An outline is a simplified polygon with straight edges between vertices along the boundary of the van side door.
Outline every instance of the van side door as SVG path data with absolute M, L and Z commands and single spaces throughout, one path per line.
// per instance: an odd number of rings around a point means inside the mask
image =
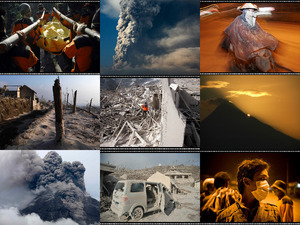
M 133 182 L 135 183 L 131 183 L 131 185 L 128 190 L 128 196 L 132 207 L 131 208 L 132 211 L 136 206 L 143 206 L 146 212 L 147 206 L 146 188 L 144 182 Z

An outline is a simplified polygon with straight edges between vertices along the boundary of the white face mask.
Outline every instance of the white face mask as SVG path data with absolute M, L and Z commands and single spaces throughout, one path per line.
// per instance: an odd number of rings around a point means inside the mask
M 267 181 L 265 180 L 263 181 L 257 181 L 256 184 L 257 188 L 256 190 L 251 192 L 255 198 L 259 201 L 260 201 L 264 200 L 267 196 L 269 192 L 269 185 Z

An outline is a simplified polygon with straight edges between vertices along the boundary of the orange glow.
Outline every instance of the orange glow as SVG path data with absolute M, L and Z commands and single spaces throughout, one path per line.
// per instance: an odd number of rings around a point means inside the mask
M 272 95 L 266 92 L 254 91 L 229 91 L 227 92 L 231 94 L 228 96 L 226 96 L 227 98 L 238 97 L 242 95 L 243 95 L 256 98 L 266 96 L 270 96 Z
M 222 88 L 228 86 L 229 83 L 228 82 L 220 81 L 208 81 L 207 80 L 206 85 L 200 86 L 201 90 L 203 88 Z
M 209 99 L 217 99 L 221 98 L 231 100 L 235 106 L 236 106 L 246 114 L 250 115 L 280 131 L 292 137 L 300 140 L 300 93 L 299 89 L 300 85 L 300 76 L 294 75 L 287 75 L 283 76 L 273 75 L 231 75 L 227 76 L 221 75 L 201 75 L 201 84 L 205 86 L 209 80 L 210 81 L 226 82 L 229 84 L 225 87 L 213 89 L 201 89 L 201 101 L 206 104 L 201 104 L 201 117 L 203 115 L 203 119 L 208 116 L 206 105 L 210 104 Z M 212 105 L 209 112 L 210 113 L 218 106 Z

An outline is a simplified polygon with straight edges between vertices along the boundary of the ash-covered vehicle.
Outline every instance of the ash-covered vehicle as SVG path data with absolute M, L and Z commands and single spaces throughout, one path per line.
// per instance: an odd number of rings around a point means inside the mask
M 124 180 L 118 182 L 115 187 L 113 194 L 112 202 L 111 206 L 111 210 L 118 215 L 119 218 L 123 216 L 127 217 L 127 218 L 131 217 L 131 219 L 136 221 L 141 219 L 145 213 L 160 210 L 168 215 L 170 214 L 177 204 L 174 199 L 172 195 L 166 186 L 161 183 L 142 181 L 144 180 Z

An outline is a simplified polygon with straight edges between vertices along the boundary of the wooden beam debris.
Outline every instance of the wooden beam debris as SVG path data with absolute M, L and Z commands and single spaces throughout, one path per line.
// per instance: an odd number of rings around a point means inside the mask
M 160 107 L 154 110 L 153 104 L 158 104 L 152 102 L 153 97 L 157 100 L 153 100 L 159 102 L 158 95 L 155 93 L 159 93 L 161 88 L 159 85 L 152 85 L 151 88 L 141 86 L 121 87 L 121 81 L 120 81 L 117 88 L 113 91 L 109 90 L 101 90 L 101 94 L 100 99 L 101 103 L 100 116 L 100 124 L 101 128 L 100 133 L 100 146 L 104 143 L 102 146 L 111 146 L 109 147 L 122 146 L 126 147 L 129 146 L 147 146 L 151 147 L 155 146 L 159 146 L 160 140 L 160 126 L 161 116 Z M 142 106 L 145 102 L 148 102 L 149 111 L 145 114 L 143 113 Z M 154 97 L 154 93 L 158 96 Z

